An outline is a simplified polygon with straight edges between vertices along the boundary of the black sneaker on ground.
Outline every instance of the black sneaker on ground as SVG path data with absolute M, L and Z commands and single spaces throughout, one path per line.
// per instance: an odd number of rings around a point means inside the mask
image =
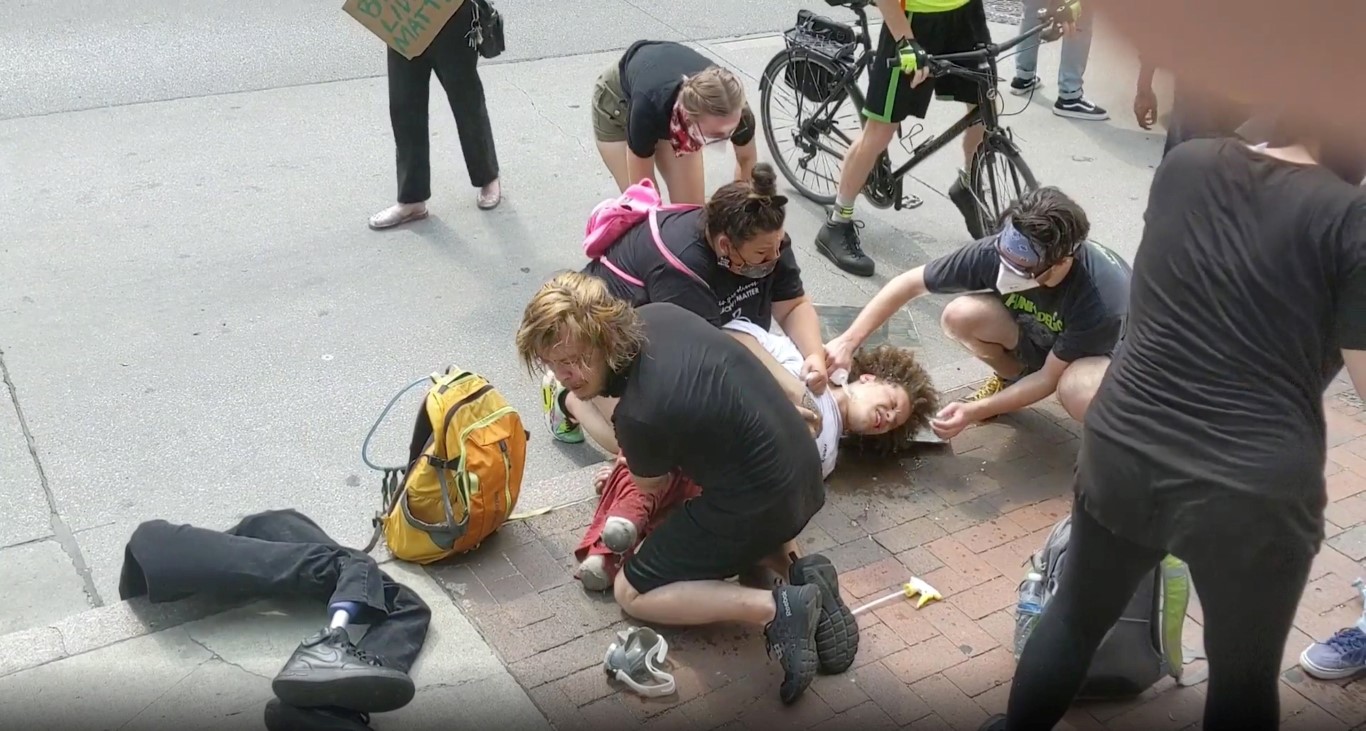
M 306 640 L 298 647 L 272 682 L 272 689 L 277 697 L 289 705 L 301 708 L 340 707 L 368 713 L 392 711 L 407 705 L 416 693 L 414 683 L 406 673 L 383 666 L 380 660 L 356 648 L 343 627 L 323 630 Z
M 1029 79 L 1013 78 L 1010 86 L 1010 90 L 1012 94 L 1019 96 L 1027 94 L 1042 87 L 1044 82 L 1036 76 Z
M 791 704 L 806 690 L 816 675 L 819 663 L 815 639 L 820 615 L 821 591 L 816 585 L 801 586 L 781 585 L 772 589 L 777 611 L 774 620 L 764 628 L 768 655 L 777 657 L 785 673 L 780 689 L 780 698 L 784 704 Z
M 372 731 L 367 714 L 340 708 L 298 708 L 287 704 L 277 699 L 271 699 L 266 703 L 264 717 L 265 725 L 268 731 Z
M 1001 713 L 990 717 L 979 729 L 979 731 L 1003 731 L 1007 717 Z
M 873 275 L 875 270 L 875 262 L 863 252 L 857 228 L 862 223 L 851 220 L 847 221 L 836 221 L 828 218 L 816 239 L 816 246 L 819 252 L 828 258 L 839 268 L 856 276 L 869 277 Z
M 959 211 L 964 220 L 970 235 L 973 239 L 980 239 L 986 236 L 982 225 L 979 207 L 973 194 L 967 187 L 964 176 L 959 174 L 947 193 L 951 201 Z
M 1083 97 L 1069 100 L 1058 99 L 1053 108 L 1053 113 L 1059 116 L 1078 119 L 1100 121 L 1109 119 L 1109 112 L 1104 108 L 1091 102 Z
M 841 674 L 851 667 L 859 647 L 859 631 L 856 619 L 840 595 L 838 576 L 835 568 L 828 558 L 819 554 L 813 554 L 794 560 L 789 573 L 789 583 L 796 586 L 813 585 L 821 589 L 821 609 L 815 637 L 820 671 L 827 674 Z

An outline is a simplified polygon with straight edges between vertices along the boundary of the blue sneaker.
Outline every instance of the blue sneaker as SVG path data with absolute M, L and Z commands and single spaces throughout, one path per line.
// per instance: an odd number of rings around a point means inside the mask
M 548 369 L 543 376 L 542 385 L 543 408 L 547 425 L 554 439 L 565 443 L 576 444 L 584 442 L 583 429 L 565 412 L 563 399 L 567 391 Z
M 1307 674 L 1319 679 L 1332 680 L 1351 677 L 1366 669 L 1366 633 L 1355 626 L 1337 632 L 1334 636 L 1323 642 L 1316 642 L 1303 651 L 1300 657 L 1300 665 Z

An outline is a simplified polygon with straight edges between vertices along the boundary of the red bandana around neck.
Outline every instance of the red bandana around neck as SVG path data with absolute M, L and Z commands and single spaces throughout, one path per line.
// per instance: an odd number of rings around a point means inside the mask
M 703 141 L 695 126 L 690 121 L 680 104 L 675 103 L 670 119 L 670 139 L 676 155 L 680 157 L 700 150 L 703 145 Z

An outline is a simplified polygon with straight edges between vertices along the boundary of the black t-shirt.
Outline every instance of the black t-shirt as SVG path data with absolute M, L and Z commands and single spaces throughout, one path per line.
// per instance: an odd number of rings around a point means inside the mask
M 678 468 L 702 487 L 702 497 L 684 506 L 700 526 L 732 541 L 739 535 L 785 540 L 803 527 L 825 502 L 820 457 L 805 423 L 765 366 L 735 339 L 690 312 L 670 303 L 651 303 L 638 308 L 647 342 L 629 367 L 610 379 L 608 394 L 620 398 L 612 421 L 631 473 L 644 477 L 660 476 Z
M 1234 140 L 1201 139 L 1176 146 L 1155 172 L 1134 270 L 1129 330 L 1086 417 L 1087 438 L 1099 437 L 1128 449 L 1173 479 L 1154 480 L 1143 488 L 1182 501 L 1201 500 L 1201 485 L 1272 498 L 1323 515 L 1326 438 L 1322 399 L 1324 390 L 1343 365 L 1341 349 L 1366 349 L 1366 195 L 1321 167 L 1292 164 L 1265 156 Z
M 1093 242 L 1088 242 L 1078 250 L 1068 275 L 1057 285 L 1000 295 L 1001 302 L 1018 319 L 1033 320 L 1038 326 L 1032 330 L 1043 334 L 1044 344 L 1061 360 L 1071 362 L 1084 357 L 1109 355 L 1124 336 L 1128 310 L 1130 268 L 1117 254 Z M 960 293 L 995 289 L 1000 262 L 993 239 L 988 238 L 967 245 L 926 265 L 924 275 L 926 287 L 930 293 Z
M 606 255 L 613 265 L 645 283 L 644 289 L 622 279 L 599 261 L 591 261 L 583 271 L 603 279 L 613 294 L 638 306 L 651 302 L 672 302 L 719 326 L 740 316 L 767 330 L 771 324 L 773 303 L 796 299 L 804 294 L 801 272 L 793 252 L 790 238 L 784 237 L 777 266 L 769 276 L 756 280 L 736 274 L 718 264 L 716 254 L 707 241 L 701 223 L 701 209 L 658 214 L 661 238 L 672 253 L 704 281 L 705 285 L 667 262 L 654 242 L 648 219 L 634 226 L 610 248 Z
M 623 94 L 628 103 L 627 128 L 628 147 L 637 157 L 653 158 L 657 142 L 670 139 L 670 121 L 684 76 L 692 76 L 718 63 L 681 43 L 665 41 L 637 41 L 628 48 L 618 63 Z M 731 140 L 736 145 L 745 145 L 753 140 L 756 126 L 752 115 L 747 108 Z

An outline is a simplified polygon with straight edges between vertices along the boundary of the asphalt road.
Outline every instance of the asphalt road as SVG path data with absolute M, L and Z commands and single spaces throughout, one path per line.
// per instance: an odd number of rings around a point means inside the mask
M 153 517 L 220 528 L 261 509 L 297 507 L 346 544 L 363 544 L 377 500 L 377 477 L 360 460 L 360 441 L 391 395 L 414 379 L 453 362 L 489 374 L 522 412 L 534 434 L 523 507 L 541 507 L 585 494 L 583 481 L 550 479 L 598 460 L 594 450 L 552 444 L 540 424 L 538 390 L 516 365 L 511 340 L 525 298 L 554 270 L 582 265 L 577 243 L 587 210 L 614 190 L 593 149 L 584 102 L 593 79 L 619 49 L 642 36 L 688 40 L 745 74 L 751 87 L 781 42 L 768 35 L 789 25 L 800 7 L 825 7 L 801 0 L 691 0 L 665 4 L 601 0 L 566 5 L 545 0 L 501 0 L 509 28 L 509 52 L 483 70 L 505 180 L 506 202 L 491 214 L 475 210 L 449 114 L 433 91 L 434 217 L 407 230 L 371 233 L 364 220 L 393 199 L 393 157 L 379 42 L 332 3 L 114 1 L 82 8 L 22 1 L 10 4 L 0 37 L 0 339 L 0 498 L 9 510 L 0 525 L 0 634 L 116 600 L 123 545 L 136 523 Z M 1080 124 L 1049 115 L 1047 90 L 1010 123 L 1039 179 L 1073 189 L 1092 213 L 1097 238 L 1131 256 L 1150 172 L 1161 143 L 1126 120 Z M 796 200 L 788 219 L 811 294 L 823 304 L 861 305 L 887 277 L 965 242 L 961 221 L 941 194 L 960 161 L 948 151 L 916 171 L 926 206 L 914 212 L 866 211 L 865 245 L 881 267 L 870 281 L 844 276 L 813 252 L 820 209 Z M 1117 109 L 1129 103 L 1132 68 L 1102 49 L 1092 53 L 1092 95 Z M 911 306 L 927 364 L 942 367 L 964 357 L 937 333 L 938 300 Z M 376 441 L 378 460 L 400 461 L 417 398 L 402 401 Z M 725 151 L 708 157 L 709 184 L 723 179 L 731 163 Z M 958 111 L 944 104 L 925 126 L 945 127 Z M 1041 65 L 1050 74 L 1058 50 L 1046 49 Z

